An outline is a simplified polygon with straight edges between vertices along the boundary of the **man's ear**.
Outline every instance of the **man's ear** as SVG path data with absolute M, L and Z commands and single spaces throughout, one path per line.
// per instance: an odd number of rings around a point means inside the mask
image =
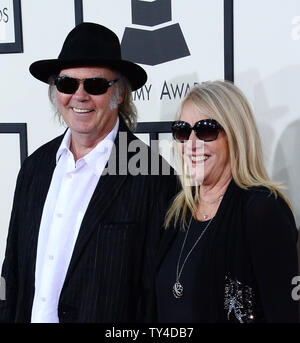
M 118 98 L 118 104 L 119 106 L 122 102 L 123 104 L 124 98 L 124 93 L 125 93 L 123 89 L 122 91 Z

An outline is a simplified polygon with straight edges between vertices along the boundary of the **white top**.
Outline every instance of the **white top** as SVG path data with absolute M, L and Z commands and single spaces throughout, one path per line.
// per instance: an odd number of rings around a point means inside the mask
M 43 210 L 38 239 L 35 278 L 35 290 L 31 318 L 31 322 L 48 323 L 55 323 L 59 322 L 58 313 L 58 302 L 81 224 L 83 218 L 91 198 L 102 173 L 109 158 L 111 151 L 119 126 L 119 118 L 114 128 L 103 140 L 99 142 L 95 148 L 82 158 L 75 162 L 74 157 L 69 149 L 71 137 L 71 132 L 69 128 L 66 133 L 56 155 L 56 167 L 54 171 Z

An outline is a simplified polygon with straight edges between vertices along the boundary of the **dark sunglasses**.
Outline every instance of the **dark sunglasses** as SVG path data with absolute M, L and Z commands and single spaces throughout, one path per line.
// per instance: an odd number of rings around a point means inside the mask
M 66 76 L 58 76 L 55 80 L 55 85 L 58 91 L 62 93 L 69 94 L 74 94 L 78 89 L 81 82 L 83 82 L 83 85 L 86 92 L 92 95 L 98 95 L 106 93 L 107 89 L 119 80 L 117 79 L 109 81 L 104 78 L 97 77 L 93 78 L 79 79 Z
M 172 124 L 172 130 L 173 138 L 177 141 L 182 143 L 188 140 L 193 129 L 197 137 L 197 138 L 205 142 L 213 141 L 217 139 L 219 132 L 222 128 L 220 124 L 216 120 L 212 119 L 204 119 L 206 120 L 201 120 L 195 123 L 193 127 L 188 123 L 184 121 L 174 121 Z

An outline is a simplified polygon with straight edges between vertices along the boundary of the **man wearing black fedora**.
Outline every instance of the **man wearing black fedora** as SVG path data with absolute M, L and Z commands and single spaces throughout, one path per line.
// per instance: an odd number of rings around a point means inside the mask
M 2 272 L 6 285 L 6 299 L 0 302 L 0 322 L 108 322 L 115 323 L 140 321 L 148 317 L 148 309 L 144 300 L 152 279 L 152 265 L 154 261 L 165 213 L 176 190 L 175 175 L 164 175 L 160 172 L 153 175 L 148 172 L 130 172 L 129 161 L 135 154 L 128 148 L 125 157 L 121 150 L 136 141 L 143 151 L 150 170 L 151 162 L 154 153 L 133 135 L 131 131 L 136 125 L 136 112 L 130 92 L 143 86 L 147 79 L 146 72 L 139 66 L 131 62 L 122 60 L 119 40 L 113 32 L 103 26 L 92 23 L 82 23 L 74 28 L 67 36 L 58 58 L 38 61 L 29 66 L 31 74 L 39 80 L 48 83 L 50 98 L 60 116 L 68 127 L 64 134 L 42 146 L 24 161 L 19 174 L 16 187 Z M 113 174 L 109 171 L 108 165 L 114 165 Z M 158 157 L 161 164 L 167 165 L 162 158 Z

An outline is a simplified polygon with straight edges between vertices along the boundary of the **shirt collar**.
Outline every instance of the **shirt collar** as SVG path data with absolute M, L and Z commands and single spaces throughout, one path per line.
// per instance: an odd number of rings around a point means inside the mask
M 111 151 L 113 145 L 119 128 L 119 117 L 117 117 L 116 123 L 112 130 L 107 134 L 105 138 L 98 143 L 89 153 L 82 158 L 94 171 L 98 176 L 99 172 L 99 162 L 105 166 L 109 158 Z M 68 153 L 72 154 L 70 150 L 71 134 L 71 130 L 68 128 L 64 136 L 56 155 L 56 165 L 60 158 L 63 153 Z
M 61 156 L 64 152 L 68 152 L 70 147 L 71 133 L 70 129 L 68 128 L 65 134 L 58 150 L 56 156 L 56 164 L 57 164 Z

